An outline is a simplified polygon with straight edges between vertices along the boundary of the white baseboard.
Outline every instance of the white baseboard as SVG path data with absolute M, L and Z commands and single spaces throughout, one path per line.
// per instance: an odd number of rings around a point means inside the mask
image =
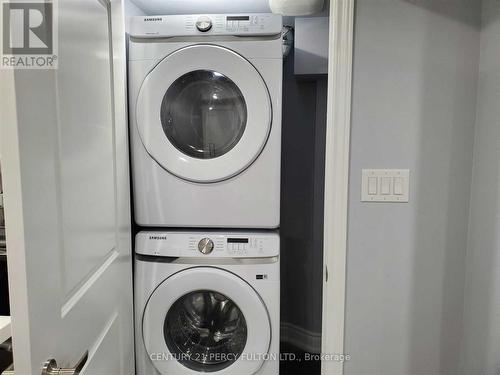
M 290 344 L 298 348 L 310 353 L 321 353 L 321 333 L 318 333 L 310 331 L 298 326 L 291 323 L 283 322 L 281 324 L 281 340 Z

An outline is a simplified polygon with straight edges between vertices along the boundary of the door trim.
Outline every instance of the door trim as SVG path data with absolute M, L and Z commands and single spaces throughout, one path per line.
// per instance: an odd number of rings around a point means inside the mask
M 354 10 L 355 0 L 332 0 L 330 4 L 328 90 L 326 147 L 325 152 L 325 191 L 324 214 L 324 263 L 322 337 L 322 352 L 332 354 L 344 354 L 345 307 L 348 201 L 349 162 L 350 146 L 353 45 L 354 33 Z M 321 374 L 326 375 L 343 375 L 344 362 L 330 361 L 322 361 Z

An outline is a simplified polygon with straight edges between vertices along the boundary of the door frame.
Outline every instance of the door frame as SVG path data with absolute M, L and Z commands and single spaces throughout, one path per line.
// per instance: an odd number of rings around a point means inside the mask
M 327 124 L 325 159 L 325 190 L 324 213 L 324 269 L 323 290 L 322 353 L 329 354 L 347 354 L 344 350 L 347 242 L 349 169 L 353 56 L 354 32 L 354 12 L 355 0 L 330 0 L 328 85 Z M 321 375 L 342 375 L 344 371 L 344 362 L 338 361 L 322 360 Z

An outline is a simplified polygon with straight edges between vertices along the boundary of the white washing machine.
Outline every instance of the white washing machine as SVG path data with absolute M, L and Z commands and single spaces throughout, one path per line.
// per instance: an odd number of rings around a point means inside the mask
M 137 373 L 143 375 L 193 375 L 210 372 L 215 375 L 279 375 L 279 322 L 280 294 L 279 235 L 271 232 L 213 232 L 158 231 L 154 232 L 140 232 L 136 237 L 135 284 L 136 356 Z
M 280 198 L 282 64 L 281 16 L 269 14 L 245 14 L 241 15 L 210 15 L 135 17 L 131 19 L 129 49 L 129 104 L 135 214 L 137 224 L 145 226 L 255 228 L 275 228 L 279 226 Z

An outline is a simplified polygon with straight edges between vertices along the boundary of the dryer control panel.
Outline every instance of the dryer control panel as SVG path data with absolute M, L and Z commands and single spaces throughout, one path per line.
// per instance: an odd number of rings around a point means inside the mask
M 192 15 L 147 16 L 132 17 L 130 23 L 130 36 L 137 38 L 159 38 L 182 37 L 199 36 L 203 35 L 226 36 L 266 36 L 281 35 L 282 25 L 282 15 L 262 13 L 258 14 L 234 14 L 228 15 L 224 14 Z
M 143 255 L 174 257 L 202 257 L 235 258 L 252 258 L 273 257 L 279 255 L 279 235 L 275 232 L 229 232 L 207 231 L 192 232 L 176 231 L 149 231 L 137 233 L 136 238 L 135 253 Z

